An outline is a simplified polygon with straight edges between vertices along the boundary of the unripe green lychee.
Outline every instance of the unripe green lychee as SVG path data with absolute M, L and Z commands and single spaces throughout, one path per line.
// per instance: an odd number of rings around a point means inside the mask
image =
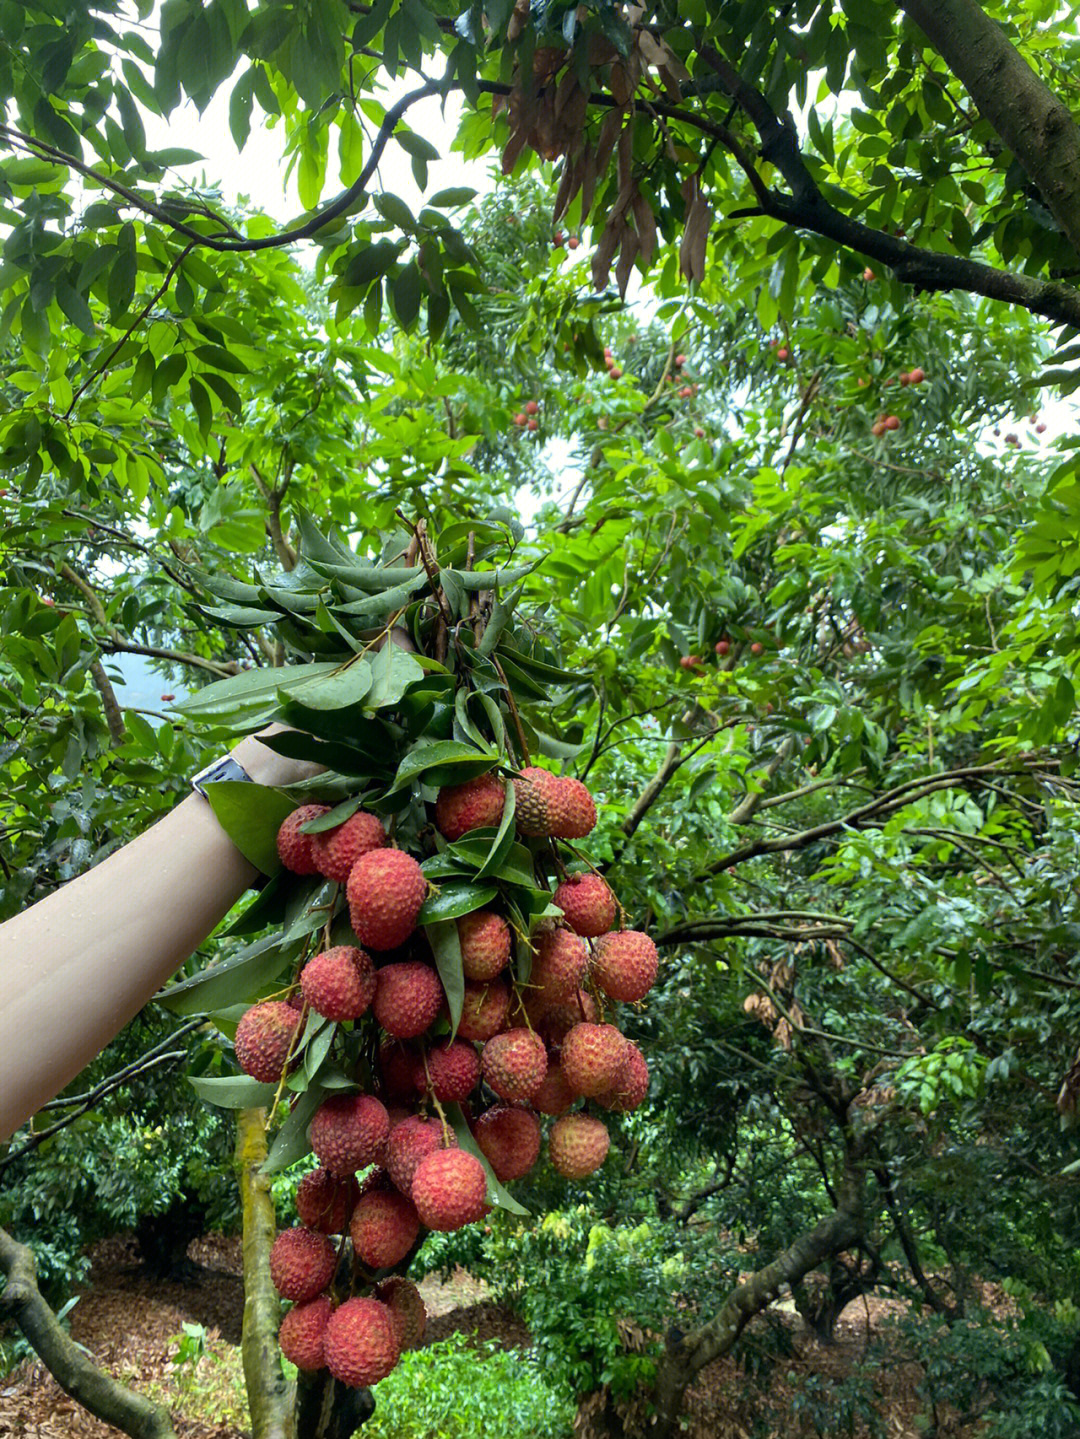
M 435 1151 L 424 1158 L 417 1167 L 412 1181 L 412 1197 L 422 1223 L 429 1229 L 446 1232 L 453 1231 L 479 1219 L 485 1211 L 487 1182 L 483 1166 L 474 1155 L 458 1148 Z
M 444 992 L 436 970 L 415 960 L 385 966 L 377 971 L 377 986 L 372 1010 L 378 1022 L 387 1033 L 398 1039 L 410 1039 L 426 1031 L 437 1018 L 444 999 Z
M 573 875 L 557 887 L 553 896 L 553 903 L 562 910 L 570 927 L 582 937 L 596 937 L 610 930 L 615 920 L 616 908 L 615 897 L 606 882 L 600 875 L 589 873 Z
M 588 965 L 588 951 L 584 941 L 570 930 L 560 927 L 541 932 L 535 939 L 536 950 L 529 977 L 529 988 L 538 994 L 544 1005 L 568 999 L 577 991 L 584 980 Z
M 439 1149 L 456 1146 L 456 1138 L 452 1130 L 444 1128 L 441 1121 L 434 1117 L 411 1116 L 392 1128 L 387 1144 L 387 1172 L 400 1194 L 411 1197 L 412 1183 L 416 1168 L 422 1160 Z
M 367 1010 L 373 1001 L 376 989 L 376 973 L 370 958 L 362 949 L 341 945 L 332 947 L 313 957 L 305 966 L 300 977 L 301 991 L 311 1008 L 324 1017 L 337 1022 L 359 1019 Z
M 523 1101 L 531 1098 L 543 1082 L 547 1068 L 547 1053 L 542 1039 L 528 1028 L 517 1028 L 499 1034 L 487 1041 L 482 1052 L 481 1065 L 485 1082 L 501 1098 L 512 1101 Z
M 359 1297 L 347 1300 L 331 1316 L 327 1325 L 324 1340 L 324 1353 L 326 1365 L 334 1377 L 349 1387 L 362 1388 L 373 1385 L 390 1373 L 400 1359 L 400 1346 L 394 1321 L 387 1306 L 374 1299 Z
M 440 1103 L 462 1102 L 472 1093 L 480 1079 L 481 1067 L 480 1059 L 471 1043 L 459 1040 L 444 1042 L 431 1046 L 426 1057 L 427 1069 L 426 1074 L 422 1061 L 417 1070 L 417 1089 L 427 1089 L 430 1077 L 430 1090 Z
M 282 1297 L 298 1303 L 304 1303 L 315 1298 L 332 1281 L 337 1265 L 337 1250 L 327 1236 L 305 1228 L 296 1227 L 282 1232 L 275 1240 L 270 1252 L 269 1265 L 272 1282 Z
M 458 918 L 457 925 L 465 978 L 477 982 L 489 981 L 505 969 L 511 954 L 511 934 L 508 926 L 502 917 L 489 910 L 479 910 Z
M 438 829 L 449 841 L 456 841 L 473 829 L 498 825 L 501 821 L 505 800 L 505 785 L 498 776 L 489 772 L 459 785 L 445 786 L 439 790 L 436 802 L 435 818 Z
M 309 1128 L 309 1141 L 314 1152 L 323 1167 L 335 1175 L 342 1176 L 355 1172 L 381 1159 L 389 1132 L 389 1120 L 385 1107 L 373 1096 L 361 1094 L 332 1095 L 316 1111 Z
M 576 1094 L 587 1096 L 599 1095 L 613 1088 L 620 1078 L 626 1059 L 626 1038 L 611 1024 L 580 1023 L 570 1030 L 563 1041 L 560 1058 L 566 1081 Z
M 277 1083 L 281 1078 L 290 1048 L 301 1021 L 301 1013 L 285 1001 L 267 1001 L 249 1008 L 239 1021 L 235 1038 L 235 1050 L 237 1062 L 244 1073 L 263 1083 Z
M 375 1298 L 390 1310 L 402 1352 L 417 1347 L 423 1337 L 426 1326 L 426 1311 L 422 1297 L 415 1284 L 401 1275 L 392 1275 L 376 1284 L 374 1292 Z
M 386 832 L 378 817 L 363 810 L 358 810 L 341 824 L 332 829 L 311 835 L 312 857 L 318 871 L 328 878 L 341 883 L 346 883 L 352 867 L 361 855 L 385 846 L 387 842 Z
M 515 817 L 518 834 L 529 837 L 543 837 L 551 834 L 549 809 L 557 778 L 542 767 L 531 766 L 523 769 L 513 781 L 515 792 Z
M 539 1122 L 532 1110 L 506 1105 L 498 1105 L 486 1111 L 478 1117 L 474 1130 L 475 1139 L 500 1182 L 507 1183 L 520 1179 L 532 1169 L 538 1159 L 541 1146 L 541 1132 Z
M 504 980 L 500 977 L 486 983 L 475 983 L 466 982 L 461 1016 L 458 1028 L 458 1037 L 470 1041 L 486 1041 L 499 1032 L 505 1024 L 510 1005 L 510 991 Z
M 288 815 L 279 828 L 277 836 L 277 852 L 282 865 L 293 873 L 304 875 L 312 875 L 319 872 L 314 860 L 313 843 L 314 836 L 301 833 L 301 826 L 329 812 L 330 806 L 319 804 L 300 805 Z
M 351 1214 L 359 1196 L 359 1186 L 353 1173 L 340 1178 L 321 1168 L 305 1174 L 297 1187 L 295 1202 L 298 1215 L 303 1225 L 326 1234 L 342 1234 L 346 1232 Z
M 593 830 L 597 821 L 596 807 L 590 792 L 582 782 L 572 777 L 558 777 L 548 796 L 548 821 L 550 834 L 555 837 L 569 840 L 584 838 Z
M 572 1179 L 583 1178 L 597 1170 L 603 1163 L 610 1147 L 610 1137 L 604 1124 L 594 1117 L 580 1113 L 566 1114 L 556 1121 L 549 1136 L 549 1153 L 553 1167 L 561 1174 Z
M 419 1234 L 419 1221 L 413 1204 L 402 1194 L 393 1189 L 385 1191 L 373 1191 L 361 1196 L 352 1214 L 349 1231 L 356 1255 L 367 1268 L 373 1270 L 391 1267 L 405 1258 Z
M 647 994 L 655 981 L 658 969 L 658 954 L 654 944 L 647 934 L 630 929 L 601 935 L 595 944 L 592 965 L 592 974 L 599 988 L 612 999 L 625 1002 L 637 1002 Z
M 427 882 L 418 862 L 402 850 L 391 848 L 379 848 L 361 855 L 349 873 L 346 890 L 352 927 L 362 945 L 379 953 L 402 945 L 415 930 L 418 915 L 427 893 Z
M 647 1064 L 640 1050 L 634 1043 L 627 1041 L 624 1067 L 612 1087 L 596 1097 L 598 1103 L 613 1111 L 628 1112 L 637 1108 L 646 1097 L 649 1085 L 649 1074 Z
M 278 1340 L 282 1354 L 300 1369 L 309 1372 L 319 1371 L 325 1366 L 324 1349 L 325 1332 L 333 1307 L 331 1298 L 320 1296 L 304 1304 L 298 1305 L 289 1311 L 281 1321 Z

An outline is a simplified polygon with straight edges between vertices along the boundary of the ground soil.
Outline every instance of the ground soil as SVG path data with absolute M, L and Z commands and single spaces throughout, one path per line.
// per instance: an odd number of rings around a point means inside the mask
M 179 1439 L 250 1439 L 243 1413 L 236 1407 L 235 1384 L 222 1382 L 221 1419 L 214 1422 L 184 1418 L 172 1365 L 184 1322 L 205 1328 L 210 1351 L 220 1354 L 239 1344 L 243 1298 L 239 1239 L 210 1235 L 194 1242 L 188 1254 L 196 1267 L 184 1284 L 150 1279 L 136 1262 L 134 1240 L 120 1236 L 94 1246 L 89 1279 L 70 1317 L 71 1336 L 110 1374 L 170 1405 Z M 60 1390 L 40 1361 L 26 1361 L 0 1383 L 0 1439 L 112 1439 L 121 1432 L 91 1417 Z M 428 1341 L 458 1332 L 516 1347 L 528 1345 L 529 1332 L 511 1312 L 487 1299 L 483 1284 L 461 1271 L 446 1283 L 428 1277 L 421 1285 L 429 1313 Z M 787 1326 L 792 1344 L 790 1358 L 780 1369 L 794 1386 L 808 1369 L 826 1382 L 839 1380 L 863 1357 L 868 1339 L 896 1307 L 896 1301 L 870 1297 L 850 1305 L 838 1324 L 836 1344 L 825 1347 L 813 1340 L 792 1315 L 773 1319 Z M 704 1369 L 688 1397 L 689 1439 L 745 1439 L 745 1376 L 730 1359 Z M 914 1424 L 916 1374 L 901 1362 L 884 1366 L 878 1382 L 884 1397 L 889 1439 L 918 1439 Z M 773 1401 L 783 1411 L 783 1395 L 774 1392 Z M 579 1433 L 590 1428 L 583 1411 Z M 784 1423 L 776 1434 L 793 1433 Z

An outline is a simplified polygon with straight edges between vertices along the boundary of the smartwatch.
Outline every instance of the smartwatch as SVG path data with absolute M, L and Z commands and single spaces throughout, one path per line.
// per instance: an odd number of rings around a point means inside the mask
M 251 777 L 231 755 L 225 755 L 215 760 L 191 778 L 190 782 L 193 789 L 206 797 L 206 784 L 227 780 L 253 782 Z

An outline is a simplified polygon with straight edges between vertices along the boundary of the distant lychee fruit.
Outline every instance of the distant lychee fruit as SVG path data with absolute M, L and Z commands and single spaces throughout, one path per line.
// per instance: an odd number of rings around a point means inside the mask
M 498 776 L 489 772 L 461 784 L 441 788 L 436 799 L 435 818 L 439 831 L 450 841 L 456 841 L 473 829 L 498 825 L 501 821 L 505 800 L 505 785 Z
M 279 1330 L 278 1341 L 282 1354 L 300 1369 L 310 1373 L 319 1370 L 325 1366 L 324 1351 L 325 1330 L 333 1309 L 331 1298 L 321 1295 L 305 1304 L 295 1306 L 283 1318 Z
M 875 277 L 874 271 L 868 267 L 863 272 L 863 280 L 868 283 L 873 281 Z
M 329 812 L 330 806 L 319 804 L 301 805 L 287 816 L 279 828 L 277 836 L 277 852 L 282 865 L 291 872 L 303 875 L 312 875 L 319 872 L 314 859 L 313 841 L 316 836 L 300 833 L 301 826 Z
M 609 373 L 611 379 L 616 380 L 622 377 L 623 371 L 621 367 L 615 365 L 610 368 Z
M 925 380 L 926 376 L 924 369 L 920 366 L 916 366 L 909 374 L 909 379 L 912 384 L 920 384 Z
M 584 980 L 588 964 L 588 951 L 583 940 L 568 929 L 560 927 L 542 932 L 536 939 L 536 951 L 529 978 L 529 985 L 540 993 L 545 1003 L 569 999 L 578 989 Z
M 527 429 L 531 432 L 537 431 L 539 427 L 539 420 L 535 417 L 530 417 L 527 422 Z
M 476 1141 L 500 1182 L 507 1183 L 520 1179 L 532 1169 L 539 1156 L 541 1145 L 541 1130 L 536 1116 L 529 1110 L 501 1104 L 490 1109 L 478 1117 L 474 1131 Z
M 346 1232 L 351 1214 L 359 1197 L 359 1187 L 354 1174 L 338 1177 L 321 1168 L 311 1171 L 302 1177 L 296 1191 L 295 1202 L 298 1215 L 303 1225 L 325 1234 L 342 1234 Z
M 426 1031 L 436 1019 L 444 999 L 444 993 L 437 972 L 422 962 L 409 961 L 385 966 L 377 971 L 377 984 L 373 1007 L 375 1018 L 387 1033 L 398 1039 L 412 1038 Z
M 613 1025 L 582 1022 L 567 1033 L 562 1045 L 561 1062 L 567 1082 L 577 1094 L 585 1096 L 599 1095 L 611 1089 L 619 1079 L 626 1059 L 625 1047 L 627 1040 Z
M 603 877 L 593 873 L 573 875 L 556 888 L 552 901 L 563 912 L 570 927 L 578 934 L 586 938 L 599 936 L 612 928 L 615 920 L 616 908 L 615 897 Z
M 305 965 L 300 978 L 301 991 L 311 1008 L 327 1019 L 339 1022 L 360 1018 L 371 1005 L 376 989 L 376 974 L 370 958 L 363 950 L 344 945 L 333 947 L 315 956 Z
M 392 1189 L 369 1192 L 361 1197 L 352 1214 L 349 1231 L 355 1253 L 367 1268 L 373 1270 L 391 1267 L 405 1258 L 419 1235 L 419 1222 L 415 1208 L 406 1196 Z
M 539 1112 L 548 1115 L 561 1115 L 571 1108 L 578 1097 L 568 1084 L 559 1059 L 549 1059 L 548 1069 L 543 1083 L 532 1098 L 531 1103 Z
M 362 1388 L 375 1384 L 390 1373 L 400 1359 L 400 1346 L 393 1316 L 385 1304 L 373 1299 L 358 1297 L 347 1300 L 330 1317 L 324 1337 L 324 1353 L 326 1365 L 334 1377 L 349 1387 Z
M 787 348 L 782 346 L 777 348 L 776 355 L 778 360 L 785 363 L 789 358 L 790 353 Z
M 421 1161 L 436 1150 L 456 1146 L 456 1138 L 452 1130 L 444 1129 L 440 1119 L 415 1115 L 402 1121 L 391 1130 L 387 1145 L 387 1172 L 398 1191 L 410 1197 L 414 1172 Z
M 284 1070 L 288 1054 L 301 1020 L 301 1014 L 286 1001 L 266 1001 L 249 1008 L 239 1021 L 234 1042 L 237 1062 L 244 1073 L 263 1083 L 278 1083 Z
M 579 238 L 575 235 L 570 235 L 567 240 L 567 248 L 570 250 L 576 250 L 580 243 Z
M 271 1280 L 282 1297 L 298 1303 L 304 1303 L 315 1298 L 332 1281 L 337 1265 L 337 1250 L 327 1236 L 305 1228 L 296 1227 L 282 1232 L 275 1240 L 270 1252 L 269 1264 Z
M 457 1039 L 433 1045 L 427 1053 L 427 1076 L 421 1063 L 417 1068 L 417 1089 L 427 1089 L 430 1076 L 430 1088 L 436 1099 L 443 1103 L 463 1102 L 479 1083 L 481 1068 L 480 1060 L 472 1044 Z
M 602 1121 L 582 1113 L 566 1114 L 555 1121 L 549 1137 L 549 1153 L 553 1167 L 566 1178 L 581 1179 L 594 1172 L 603 1164 L 610 1146 L 610 1137 Z
M 884 423 L 885 429 L 889 431 L 897 431 L 900 427 L 900 421 L 898 417 L 894 415 L 890 415 L 885 418 Z
M 506 921 L 492 910 L 477 910 L 458 919 L 457 924 L 465 979 L 482 982 L 492 979 L 506 967 L 511 953 L 511 934 Z
M 519 428 L 524 428 L 527 423 L 527 415 L 522 411 L 514 413 L 513 420 L 514 425 Z
M 379 1069 L 382 1079 L 382 1089 L 388 1099 L 412 1100 L 417 1091 L 415 1067 L 418 1056 L 416 1046 L 388 1040 L 379 1045 Z
M 758 641 L 754 641 L 750 646 L 750 653 L 755 656 L 759 656 L 764 652 L 764 647 L 762 643 Z
M 426 1326 L 426 1311 L 422 1297 L 415 1284 L 400 1275 L 392 1275 L 376 1284 L 374 1291 L 375 1298 L 389 1308 L 402 1352 L 417 1347 L 423 1337 Z
M 731 647 L 730 640 L 723 638 L 716 643 L 715 648 L 716 654 L 722 657 L 727 655 Z
M 505 1023 L 510 1005 L 510 993 L 505 981 L 501 977 L 487 983 L 472 984 L 466 981 L 462 1010 L 457 1033 L 460 1038 L 472 1041 L 486 1041 L 499 1032 Z
M 513 781 L 515 792 L 515 816 L 518 833 L 528 837 L 543 837 L 550 834 L 549 819 L 551 801 L 558 778 L 548 771 L 536 766 L 524 768 Z
M 575 778 L 568 776 L 556 779 L 548 798 L 548 813 L 549 831 L 552 836 L 570 840 L 586 837 L 595 827 L 597 819 L 596 807 L 590 792 L 584 784 Z
M 175 698 L 175 694 L 171 693 L 161 695 L 161 701 L 167 703 L 172 702 Z
M 427 891 L 427 883 L 419 864 L 413 857 L 398 849 L 386 848 L 370 851 L 359 858 L 350 871 L 346 889 L 352 927 L 362 945 L 378 952 L 397 948 L 412 934 Z
M 310 836 L 313 860 L 319 873 L 342 884 L 347 881 L 352 866 L 361 855 L 387 845 L 387 836 L 381 821 L 374 815 L 359 809 L 339 826 Z
M 540 406 L 538 402 L 532 398 L 531 400 L 527 401 L 524 408 L 527 415 L 531 416 L 538 415 Z
M 389 1120 L 385 1107 L 373 1096 L 361 1094 L 331 1095 L 316 1111 L 309 1128 L 309 1142 L 320 1164 L 334 1175 L 343 1176 L 364 1168 L 380 1159 L 389 1133 Z
M 644 933 L 630 930 L 605 933 L 596 940 L 592 965 L 592 973 L 600 989 L 612 999 L 625 1002 L 638 1002 L 651 988 L 658 972 L 658 954 L 653 941 Z
M 517 1028 L 494 1036 L 485 1044 L 481 1058 L 484 1081 L 501 1098 L 512 1101 L 528 1100 L 539 1088 L 546 1074 L 547 1058 L 545 1045 L 538 1035 L 526 1028 Z
M 596 1097 L 598 1103 L 611 1110 L 626 1112 L 636 1109 L 646 1097 L 649 1085 L 649 1074 L 647 1064 L 639 1048 L 633 1043 L 627 1040 L 625 1062 L 619 1077 L 611 1089 Z
M 479 1219 L 485 1210 L 487 1182 L 483 1166 L 474 1155 L 459 1148 L 435 1151 L 420 1161 L 413 1176 L 412 1197 L 422 1223 L 429 1229 L 446 1232 L 453 1231 Z

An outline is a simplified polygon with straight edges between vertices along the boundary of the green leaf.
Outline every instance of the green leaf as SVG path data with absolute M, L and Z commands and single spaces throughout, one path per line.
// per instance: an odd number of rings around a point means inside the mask
M 387 643 L 369 662 L 373 682 L 365 703 L 365 709 L 369 712 L 396 706 L 409 688 L 424 679 L 424 670 L 414 657 L 393 643 Z
M 460 1020 L 464 996 L 464 978 L 459 935 L 455 920 L 449 919 L 444 921 L 425 923 L 425 930 L 447 998 L 451 1024 L 451 1038 L 455 1037 Z
M 267 1159 L 261 1167 L 261 1173 L 272 1174 L 289 1167 L 310 1153 L 310 1145 L 307 1138 L 308 1126 L 316 1111 L 327 1096 L 327 1092 L 321 1085 L 315 1084 L 302 1093 L 275 1139 Z
M 263 1108 L 273 1105 L 277 1085 L 262 1083 L 246 1075 L 206 1078 L 187 1075 L 187 1080 L 201 1100 L 216 1107 L 233 1110 Z
M 359 703 L 368 695 L 373 683 L 373 667 L 365 660 L 359 659 L 330 674 L 303 687 L 302 696 L 297 695 L 305 707 L 314 710 L 333 710 L 346 708 Z
M 107 285 L 107 292 L 111 315 L 114 319 L 127 310 L 134 295 L 137 273 L 136 236 L 133 224 L 127 222 L 121 227 L 117 239 L 117 257 L 110 270 Z
M 455 777 L 450 780 L 438 780 L 439 783 L 462 783 L 492 769 L 498 761 L 498 754 L 480 752 L 475 746 L 457 741 L 447 740 L 419 746 L 410 751 L 399 764 L 390 793 L 410 785 L 422 775 L 436 770 L 441 774 L 451 770 Z
M 276 837 L 281 824 L 296 806 L 293 801 L 272 788 L 244 781 L 226 780 L 206 784 L 206 794 L 217 819 L 241 853 L 264 874 L 274 875 L 280 871 L 281 865 L 277 852 Z
M 282 948 L 282 935 L 274 934 L 246 948 L 238 954 L 160 992 L 155 999 L 174 1013 L 189 1016 L 213 1012 L 245 1000 L 249 1002 L 261 987 L 276 980 L 286 961 L 286 953 Z
M 279 692 L 286 692 L 295 697 L 305 684 L 335 672 L 340 668 L 340 661 L 323 661 L 283 669 L 270 667 L 246 671 L 212 683 L 173 705 L 176 710 L 189 716 L 208 719 L 220 719 L 253 710 L 273 713 L 277 708 Z
M 492 885 L 456 884 L 443 886 L 438 892 L 425 900 L 418 917 L 418 924 L 425 925 L 450 920 L 482 908 L 497 897 L 497 888 Z
M 429 207 L 440 209 L 455 209 L 467 204 L 476 197 L 478 192 L 472 187 L 450 187 L 439 191 L 426 202 Z
M 506 795 L 503 813 L 500 824 L 492 841 L 490 850 L 486 860 L 477 873 L 477 880 L 496 874 L 500 866 L 505 860 L 510 848 L 514 841 L 515 829 L 516 791 L 513 783 L 506 783 L 505 788 Z

